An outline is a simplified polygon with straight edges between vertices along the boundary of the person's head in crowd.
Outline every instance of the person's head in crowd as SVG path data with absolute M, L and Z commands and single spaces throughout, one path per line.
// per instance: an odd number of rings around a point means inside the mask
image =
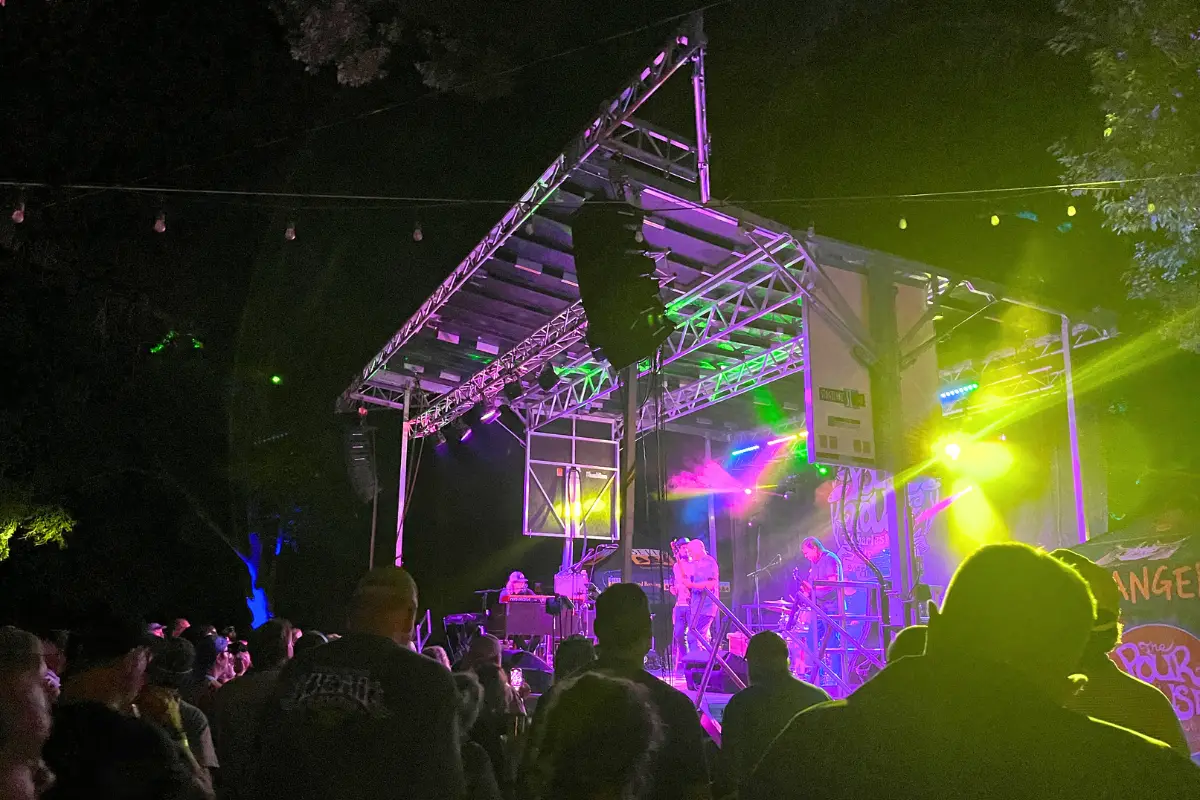
M 199 629 L 201 635 L 211 637 L 216 637 L 218 636 L 216 627 L 212 625 L 202 625 Z
M 172 622 L 171 635 L 172 638 L 176 638 L 182 636 L 191 626 L 189 621 L 184 618 L 177 618 Z
M 228 651 L 228 643 L 223 639 L 201 633 L 187 638 L 195 649 L 195 656 L 192 679 L 193 683 L 198 685 L 207 682 L 222 683 L 232 675 L 232 657 Z
M 359 582 L 350 604 L 348 619 L 348 629 L 353 632 L 373 634 L 386 637 L 405 647 L 411 647 L 415 634 L 418 598 L 417 586 L 410 574 L 402 568 L 389 566 L 374 569 L 367 573 Z
M 146 683 L 151 686 L 178 691 L 188 685 L 192 679 L 196 655 L 195 646 L 183 637 L 163 640 L 151 648 L 151 661 L 146 673 Z
M 232 642 L 238 640 L 238 638 L 235 626 L 227 626 L 220 630 L 219 634 Z
M 819 560 L 827 550 L 818 538 L 809 536 L 802 541 L 801 548 L 802 554 L 805 559 L 813 563 Z
M 507 714 L 513 703 L 513 690 L 509 682 L 508 674 L 501 666 L 490 663 L 484 663 L 477 666 L 472 670 L 483 688 L 483 698 L 482 711 L 489 714 L 500 715 Z
M 595 660 L 595 648 L 591 639 L 579 634 L 575 634 L 564 639 L 559 643 L 554 656 L 554 681 L 559 682 L 576 672 L 584 668 Z
M 745 656 L 747 661 L 748 675 L 751 685 L 767 684 L 785 679 L 790 676 L 788 647 L 783 638 L 773 631 L 761 631 L 751 637 L 748 643 Z
M 434 660 L 441 664 L 447 669 L 451 668 L 450 658 L 443 647 L 435 645 L 426 646 L 422 651 L 423 655 Z
M 704 558 L 707 554 L 706 548 L 704 542 L 699 539 L 692 539 L 685 545 L 688 553 L 691 560 L 696 560 Z
M 309 630 L 303 634 L 301 638 L 294 643 L 293 650 L 295 656 L 299 656 L 308 651 L 328 643 L 328 639 L 320 631 L 314 630 Z
M 652 638 L 651 619 L 648 599 L 644 591 L 638 585 L 630 583 L 618 583 L 609 587 L 597 597 L 594 631 L 598 641 L 599 654 L 603 659 L 632 660 L 642 663 L 650 647 Z
M 162 623 L 152 622 L 147 625 L 147 633 L 158 638 L 166 638 L 165 626 Z
M 51 721 L 48 698 L 44 688 L 46 668 L 42 655 L 42 646 L 37 636 L 15 628 L 0 628 L 0 797 L 4 800 L 33 800 L 50 784 L 52 777 L 42 760 L 41 750 L 50 733 Z
M 282 668 L 293 655 L 292 627 L 289 621 L 282 618 L 274 618 L 252 630 L 248 637 L 248 645 L 254 670 L 273 670 Z
M 1096 609 L 1090 636 L 1081 659 L 1081 665 L 1094 664 L 1103 659 L 1121 642 L 1122 628 L 1120 617 L 1120 594 L 1111 572 L 1083 556 L 1068 550 L 1061 549 L 1051 552 L 1052 556 L 1075 569 L 1086 582 L 1096 601 Z
M 236 677 L 243 675 L 251 668 L 252 661 L 247 641 L 242 640 L 230 641 L 229 649 L 232 656 L 232 668 L 233 676 Z
M 150 647 L 159 640 L 146 633 L 145 624 L 139 620 L 108 609 L 95 611 L 87 616 L 85 624 L 73 631 L 69 641 L 68 670 L 63 683 L 64 698 L 99 702 L 119 712 L 128 709 L 143 687 L 150 656 Z
M 67 630 L 43 630 L 38 633 L 38 637 L 41 641 L 42 655 L 48 669 L 60 676 L 66 672 L 67 664 L 67 652 L 69 637 Z
M 467 652 L 460 661 L 459 670 L 472 670 L 486 664 L 491 664 L 499 667 L 502 663 L 503 648 L 498 638 L 490 634 L 478 634 L 471 640 Z
M 546 711 L 544 731 L 538 755 L 537 781 L 542 784 L 541 796 L 556 798 L 627 798 L 639 796 L 641 788 L 649 782 L 652 758 L 661 738 L 661 724 L 645 689 L 627 680 L 589 672 L 566 681 Z
M 476 675 L 471 672 L 458 672 L 453 675 L 459 699 L 458 716 L 458 725 L 460 733 L 466 736 L 475 725 L 483 705 L 484 690 Z
M 1076 687 L 1067 677 L 1075 672 L 1090 635 L 1096 604 L 1085 582 L 1076 571 L 1041 550 L 1019 543 L 986 545 L 967 558 L 956 571 L 945 594 L 942 610 L 931 607 L 925 654 L 931 658 L 971 661 L 973 670 L 986 670 L 986 663 L 1006 665 L 1054 699 L 1062 700 Z
M 902 658 L 917 656 L 923 656 L 925 652 L 928 629 L 926 625 L 911 625 L 898 632 L 886 651 L 886 662 L 890 664 Z

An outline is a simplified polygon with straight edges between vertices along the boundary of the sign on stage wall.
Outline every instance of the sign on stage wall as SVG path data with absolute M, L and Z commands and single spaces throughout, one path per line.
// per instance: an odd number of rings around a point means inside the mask
M 888 524 L 885 494 L 891 487 L 891 481 L 885 472 L 851 468 L 848 480 L 836 479 L 830 482 L 828 497 L 833 541 L 825 543 L 841 557 L 846 581 L 875 581 L 875 575 L 857 553 L 855 545 L 886 576 L 890 576 L 890 554 L 888 550 Z M 940 484 L 935 478 L 917 478 L 907 485 L 911 519 L 922 521 L 914 526 L 914 544 L 919 564 L 930 551 L 930 528 L 933 520 L 926 516 L 922 519 L 922 512 L 938 503 Z
M 1200 757 L 1200 659 L 1200 639 L 1185 630 L 1170 625 L 1148 624 L 1124 630 L 1122 642 L 1110 656 L 1121 669 L 1134 676 L 1159 688 L 1171 702 L 1180 721 L 1193 757 Z

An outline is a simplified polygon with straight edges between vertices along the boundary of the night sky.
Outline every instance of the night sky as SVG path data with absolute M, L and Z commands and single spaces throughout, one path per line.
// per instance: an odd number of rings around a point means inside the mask
M 555 32 L 534 56 L 583 48 L 514 73 L 512 93 L 491 100 L 431 93 L 401 59 L 387 80 L 361 88 L 337 86 L 331 74 L 305 75 L 265 4 L 86 3 L 70 11 L 12 0 L 0 12 L 0 77 L 8 88 L 0 137 L 0 179 L 53 185 L 25 191 L 30 220 L 18 231 L 0 217 L 0 326 L 4 382 L 1 480 L 31 486 L 76 510 L 80 522 L 65 551 L 18 546 L 0 571 L 0 616 L 26 618 L 105 595 L 155 616 L 246 622 L 242 565 L 208 523 L 243 541 L 249 512 L 285 518 L 296 526 L 274 569 L 274 610 L 306 627 L 338 628 L 342 601 L 367 561 L 371 507 L 356 500 L 343 467 L 342 434 L 357 421 L 334 416 L 333 399 L 504 210 L 499 203 L 423 208 L 412 204 L 218 199 L 62 190 L 61 184 L 94 183 L 511 200 L 518 196 L 667 33 L 665 25 L 595 44 L 695 3 L 562 2 L 553 21 L 513 12 Z M 1129 244 L 1104 231 L 1085 197 L 1068 233 L 1059 232 L 1069 198 L 1038 190 L 992 200 L 779 202 L 784 200 L 1054 184 L 1059 170 L 1046 148 L 1101 124 L 1084 62 L 1055 56 L 1044 45 L 1057 26 L 1052 3 L 920 2 L 746 2 L 714 7 L 706 17 L 714 195 L 790 225 L 1017 286 L 1076 308 L 1113 307 L 1130 336 L 1146 327 L 1146 310 L 1122 299 Z M 467 455 L 422 458 L 407 529 L 407 560 L 436 614 L 466 609 L 476 588 L 498 586 L 514 567 L 547 579 L 558 545 L 520 538 L 521 450 L 504 432 L 490 429 Z M 1104 419 L 1114 510 L 1136 514 L 1194 502 L 1194 433 L 1173 428 L 1197 384 L 1194 358 L 1180 353 L 1085 400 Z M 387 562 L 394 529 L 398 418 L 376 410 L 366 421 L 377 430 L 381 483 L 378 554 Z M 641 115 L 668 127 L 690 130 L 690 83 L 680 75 Z M 203 349 L 148 352 L 170 329 L 201 339 Z M 36 241 L 59 249 L 53 265 L 29 260 Z M 247 488 L 263 481 L 278 489 L 250 503 Z M 151 231 L 158 212 L 167 213 L 168 233 Z M 262 474 L 237 466 L 248 451 Z

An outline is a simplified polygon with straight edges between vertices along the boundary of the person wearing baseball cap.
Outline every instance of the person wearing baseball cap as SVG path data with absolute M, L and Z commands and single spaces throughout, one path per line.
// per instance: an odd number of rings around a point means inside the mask
M 374 569 L 360 580 L 349 605 L 345 636 L 295 656 L 284 668 L 265 708 L 257 780 L 259 800 L 327 800 L 331 798 L 411 797 L 426 800 L 459 800 L 465 790 L 458 728 L 458 694 L 451 674 L 437 663 L 412 650 L 418 602 L 417 585 L 408 572 L 395 566 Z
M 185 745 L 182 726 L 164 724 L 178 719 L 178 704 L 167 702 L 135 707 L 134 702 L 144 685 L 152 645 L 164 641 L 149 634 L 143 621 L 113 609 L 93 609 L 70 637 L 68 664 L 60 700 L 55 710 L 52 733 L 44 749 L 45 760 L 58 779 L 45 797 L 129 797 L 141 787 L 156 786 L 163 797 L 212 797 L 211 777 L 195 760 Z
M 1089 679 L 1079 692 L 1069 697 L 1065 705 L 1072 710 L 1138 732 L 1166 743 L 1184 756 L 1190 756 L 1190 751 L 1182 727 L 1171 702 L 1158 688 L 1120 670 L 1107 655 L 1120 643 L 1122 629 L 1120 618 L 1120 594 L 1111 572 L 1079 554 L 1066 549 L 1052 551 L 1052 556 L 1075 569 L 1087 583 L 1096 600 L 1096 612 L 1091 635 L 1080 662 L 1079 671 Z

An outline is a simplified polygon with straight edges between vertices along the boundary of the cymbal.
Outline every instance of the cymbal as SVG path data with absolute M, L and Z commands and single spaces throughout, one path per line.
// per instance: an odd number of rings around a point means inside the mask
M 767 600 L 762 602 L 761 605 L 767 608 L 777 610 L 790 610 L 792 603 L 782 599 L 778 600 Z

